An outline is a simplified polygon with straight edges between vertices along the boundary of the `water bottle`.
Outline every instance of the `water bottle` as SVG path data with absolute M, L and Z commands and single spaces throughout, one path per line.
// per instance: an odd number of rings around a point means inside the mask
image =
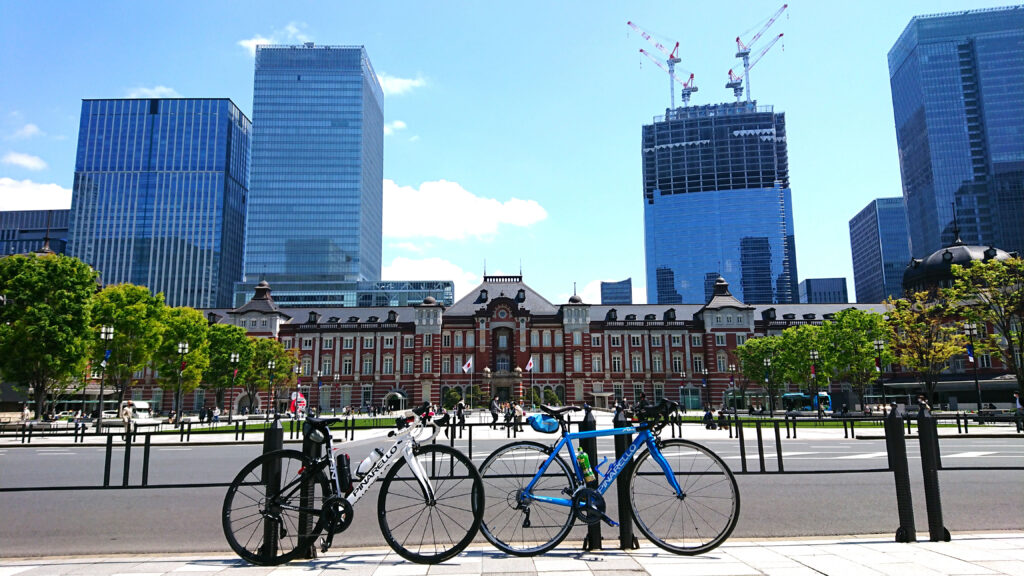
M 375 463 L 384 455 L 383 451 L 379 448 L 375 448 L 359 464 L 356 471 L 356 475 L 360 478 L 364 477 L 372 468 Z
M 582 469 L 585 482 L 588 483 L 595 481 L 596 477 L 590 464 L 588 455 L 584 451 L 581 446 L 579 449 L 578 447 L 577 459 L 581 469 Z

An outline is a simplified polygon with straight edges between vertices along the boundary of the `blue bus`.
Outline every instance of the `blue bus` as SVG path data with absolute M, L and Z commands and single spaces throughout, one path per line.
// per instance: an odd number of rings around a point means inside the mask
M 832 411 L 832 402 L 829 392 L 819 391 L 816 396 L 806 392 L 786 393 L 782 395 L 782 402 L 784 410 L 789 411 L 816 411 L 820 404 L 825 411 Z

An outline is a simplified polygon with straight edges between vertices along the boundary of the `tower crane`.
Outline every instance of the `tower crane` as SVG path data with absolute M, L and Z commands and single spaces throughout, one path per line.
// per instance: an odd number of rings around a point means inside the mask
M 692 93 L 697 91 L 697 87 L 693 85 L 693 74 L 690 75 L 690 79 L 686 82 L 679 80 L 675 75 L 675 65 L 681 61 L 677 54 L 680 44 L 676 42 L 674 47 L 671 51 L 655 39 L 648 33 L 631 21 L 626 24 L 639 33 L 643 38 L 654 46 L 666 56 L 666 61 L 667 67 L 663 65 L 649 53 L 642 49 L 639 51 L 651 59 L 660 67 L 668 73 L 670 77 L 670 105 L 671 109 L 675 109 L 674 91 L 673 80 L 679 82 L 683 85 L 682 98 L 684 106 L 688 104 L 690 96 Z
M 669 74 L 674 81 L 679 83 L 682 87 L 681 92 L 682 105 L 687 106 L 689 102 L 692 93 L 698 91 L 698 87 L 694 86 L 694 74 L 690 73 L 688 80 L 683 81 L 651 54 L 644 49 L 638 50 L 650 59 L 658 66 Z M 671 104 L 674 108 L 674 99 Z
M 736 57 L 743 60 L 744 73 L 738 77 L 738 81 L 742 81 L 743 77 L 747 79 L 746 97 L 748 103 L 751 99 L 750 94 L 749 70 L 754 65 L 750 63 L 749 55 L 753 46 L 764 33 L 778 18 L 788 7 L 788 4 L 783 4 L 781 8 L 771 16 L 762 28 L 745 44 L 738 35 L 736 38 L 737 50 Z M 730 83 L 725 86 L 728 88 L 733 88 L 734 92 L 743 88 L 729 85 L 734 82 L 730 73 Z M 767 51 L 767 47 L 758 57 L 758 60 Z M 738 102 L 741 93 L 736 92 Z M 774 40 L 776 41 L 782 36 L 781 34 Z
M 737 76 L 731 69 L 728 72 L 729 82 L 724 86 L 733 90 L 738 103 L 743 95 L 743 81 L 749 72 L 762 58 L 785 34 L 780 33 L 756 56 L 752 62 L 745 58 L 744 61 L 745 69 L 743 73 Z M 748 80 L 747 91 L 747 101 L 750 102 L 749 87 L 749 82 Z

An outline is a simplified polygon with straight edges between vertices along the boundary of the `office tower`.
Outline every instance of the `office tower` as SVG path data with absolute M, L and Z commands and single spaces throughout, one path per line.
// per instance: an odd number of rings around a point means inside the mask
M 45 251 L 44 246 L 56 253 L 65 253 L 67 241 L 70 215 L 70 210 L 34 210 L 0 211 L 0 256 Z
M 304 300 L 304 305 L 343 305 L 342 285 L 351 293 L 359 281 L 380 281 L 382 249 L 383 169 L 383 134 L 382 91 L 364 47 L 320 46 L 308 43 L 295 46 L 258 46 L 256 51 L 253 111 L 252 175 L 247 215 L 244 281 L 235 288 L 247 300 L 260 280 L 267 280 L 274 288 L 275 301 L 286 301 L 290 295 Z
M 632 304 L 632 282 L 630 277 L 624 280 L 616 282 L 606 282 L 602 281 L 600 284 L 601 296 L 601 304 Z
M 836 278 L 809 278 L 799 282 L 799 302 L 809 304 L 836 304 L 847 303 L 849 301 L 845 277 Z
M 241 278 L 248 171 L 249 120 L 229 99 L 117 99 L 109 100 L 83 100 L 73 188 L 68 252 L 99 270 L 102 284 L 130 283 L 147 286 L 154 294 L 162 292 L 168 305 L 201 308 L 230 305 L 233 284 Z
M 737 298 L 746 303 L 792 303 L 797 301 L 797 274 L 784 114 L 774 112 L 771 106 L 757 106 L 756 101 L 678 108 L 644 126 L 642 140 L 647 298 L 649 303 L 704 303 L 719 275 L 727 280 Z
M 887 55 L 912 256 L 921 258 L 954 243 L 954 204 L 961 239 L 967 244 L 994 246 L 1010 251 L 1024 251 L 1024 98 L 1024 5 L 914 17 Z
M 911 258 L 908 237 L 906 209 L 902 197 L 874 199 L 849 222 L 850 238 L 856 298 L 859 303 L 880 303 L 891 297 L 898 298 L 903 296 L 902 281 L 904 272 Z

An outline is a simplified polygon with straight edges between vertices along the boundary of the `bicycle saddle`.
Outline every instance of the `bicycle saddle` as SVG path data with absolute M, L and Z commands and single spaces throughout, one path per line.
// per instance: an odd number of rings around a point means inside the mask
M 542 411 L 555 418 L 561 421 L 563 414 L 570 412 L 576 412 L 582 410 L 579 406 L 564 406 L 558 408 L 542 404 L 539 406 Z

